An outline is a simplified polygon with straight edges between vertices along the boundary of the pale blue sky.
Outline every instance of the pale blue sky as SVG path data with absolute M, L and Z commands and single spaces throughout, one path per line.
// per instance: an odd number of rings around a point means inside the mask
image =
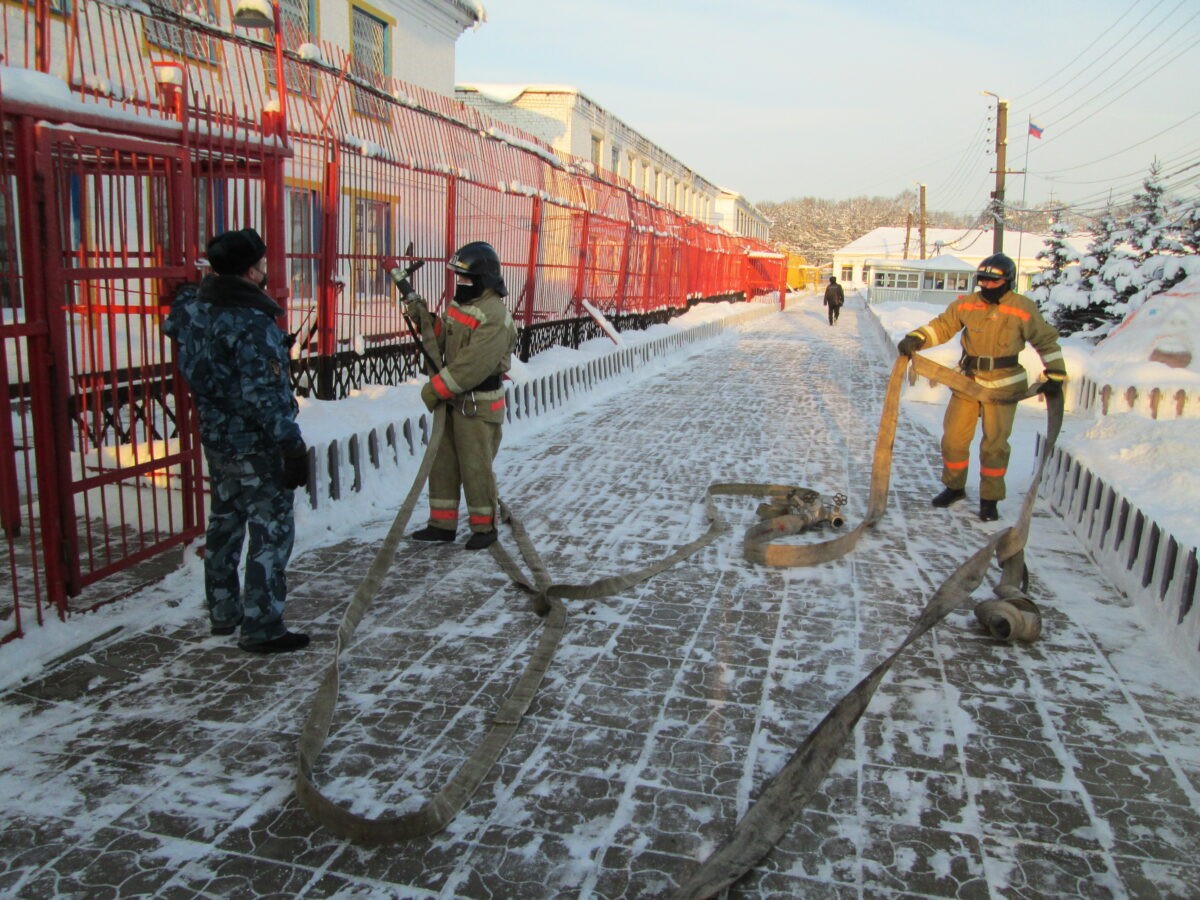
M 994 100 L 980 93 L 991 90 L 1010 101 L 1008 169 L 1024 169 L 1028 116 L 1044 128 L 1043 139 L 1030 141 L 1028 203 L 1054 197 L 1095 209 L 1109 196 L 1128 198 L 1156 155 L 1180 193 L 1195 193 L 1200 177 L 1200 2 L 1193 0 L 1012 0 L 1003 4 L 969 0 L 947 5 L 878 0 L 760 0 L 753 2 L 618 0 L 553 4 L 544 0 L 485 0 L 489 22 L 458 41 L 456 76 L 462 82 L 571 84 L 711 181 L 760 202 L 809 195 L 831 198 L 896 194 L 920 181 L 927 183 L 930 208 L 976 211 L 994 185 Z M 1021 202 L 1022 177 L 1008 176 L 1008 202 Z

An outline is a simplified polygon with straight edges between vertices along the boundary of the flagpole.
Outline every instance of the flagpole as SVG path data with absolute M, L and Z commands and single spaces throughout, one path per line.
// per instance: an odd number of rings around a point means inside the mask
M 1028 176 L 1028 161 L 1030 142 L 1030 137 L 1032 129 L 1031 114 L 1027 116 L 1027 123 L 1025 157 L 1023 169 L 1023 186 L 1021 206 L 1023 212 L 1026 211 L 1026 200 Z M 1019 284 L 1020 265 L 1021 253 L 1023 243 L 1024 227 L 1019 233 L 1017 264 L 1018 277 L 1017 275 L 1018 285 L 1014 285 L 1015 289 Z

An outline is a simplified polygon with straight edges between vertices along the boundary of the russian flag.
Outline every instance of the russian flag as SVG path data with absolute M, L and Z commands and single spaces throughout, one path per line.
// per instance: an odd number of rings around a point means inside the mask
M 1043 129 L 1031 121 L 1030 119 L 1028 127 L 1028 133 L 1033 137 L 1039 139 L 1042 137 Z

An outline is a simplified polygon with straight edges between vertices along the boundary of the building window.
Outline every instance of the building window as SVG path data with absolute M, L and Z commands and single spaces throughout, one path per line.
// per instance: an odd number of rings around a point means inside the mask
M 841 269 L 841 280 L 844 282 L 852 282 L 853 278 L 853 266 L 847 266 L 843 265 Z
M 619 169 L 621 156 L 620 149 L 615 145 L 613 145 L 610 154 L 610 169 L 615 174 L 619 174 Z
M 391 210 L 389 204 L 382 200 L 360 197 L 355 199 L 354 212 L 352 252 L 354 256 L 353 267 L 354 284 L 352 289 L 357 300 L 368 300 L 380 296 L 388 296 L 390 280 L 377 263 L 379 258 L 393 251 L 390 233 Z
M 292 301 L 308 301 L 315 300 L 319 213 L 319 194 L 314 188 L 287 187 L 285 203 L 288 216 L 288 237 L 287 241 L 289 282 Z
M 601 169 L 603 157 L 603 135 L 592 134 L 591 139 L 591 162 L 597 171 Z
M 390 74 L 390 39 L 388 23 L 355 6 L 352 10 L 351 59 L 350 71 L 353 75 L 370 85 L 382 87 L 381 81 Z M 380 97 L 356 86 L 352 93 L 354 109 L 357 113 L 385 120 L 389 118 L 388 104 Z
M 875 276 L 875 287 L 896 288 L 910 290 L 918 290 L 920 286 L 920 274 L 913 272 L 877 272 Z
M 316 35 L 313 24 L 315 20 L 315 0 L 279 0 L 285 47 L 294 50 L 315 39 Z M 285 79 L 290 93 L 300 93 L 312 98 L 317 98 L 317 89 L 315 74 L 310 67 L 303 66 L 285 58 Z M 273 60 L 266 62 L 267 80 L 269 85 L 274 86 L 275 76 Z
M 172 23 L 148 15 L 143 19 L 144 31 L 147 42 L 168 52 L 212 65 L 217 62 L 217 50 L 213 39 L 190 28 L 182 28 Z M 216 25 L 217 20 L 212 0 L 160 0 L 161 6 L 180 15 L 197 18 Z

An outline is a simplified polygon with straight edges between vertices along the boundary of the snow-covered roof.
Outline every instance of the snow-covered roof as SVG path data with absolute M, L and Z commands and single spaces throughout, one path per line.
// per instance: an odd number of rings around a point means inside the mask
M 474 91 L 493 102 L 505 104 L 513 103 L 524 93 L 529 91 L 543 93 L 581 95 L 579 88 L 572 85 L 531 83 L 494 83 L 460 82 L 455 85 L 455 90 Z
M 874 229 L 839 249 L 834 251 L 834 255 L 864 255 L 876 257 L 904 257 L 906 231 L 908 235 L 908 253 L 919 255 L 920 234 L 918 229 L 885 226 Z M 981 258 L 992 253 L 992 230 L 951 228 L 926 228 L 925 246 L 968 256 Z M 1036 233 L 1005 230 L 1005 252 L 1015 258 L 1019 252 L 1021 259 L 1033 259 L 1043 248 L 1051 235 Z M 1088 242 L 1087 236 L 1067 237 L 1066 242 L 1082 253 Z
M 868 258 L 864 263 L 873 268 L 890 268 L 910 270 L 956 272 L 974 272 L 977 267 L 949 254 L 943 254 L 929 259 L 921 260 L 885 258 L 879 259 Z

